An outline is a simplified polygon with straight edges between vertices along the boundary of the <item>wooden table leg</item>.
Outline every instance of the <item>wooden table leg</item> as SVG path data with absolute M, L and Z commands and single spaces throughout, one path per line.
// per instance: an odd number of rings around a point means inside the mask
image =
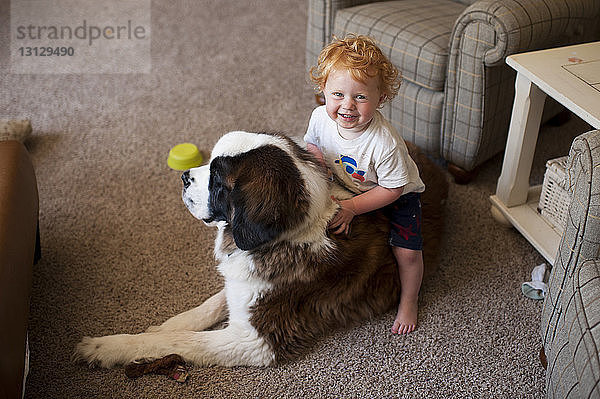
M 529 179 L 546 94 L 521 73 L 518 73 L 515 84 L 515 97 L 501 174 L 498 181 L 496 195 L 509 207 L 526 203 L 529 186 Z

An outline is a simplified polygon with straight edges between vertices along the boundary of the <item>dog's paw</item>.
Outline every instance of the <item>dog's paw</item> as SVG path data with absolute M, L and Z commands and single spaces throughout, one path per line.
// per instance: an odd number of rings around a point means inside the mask
M 91 366 L 97 366 L 109 368 L 119 364 L 126 364 L 136 359 L 131 353 L 131 346 L 126 335 L 111 335 L 113 336 L 95 337 L 85 337 L 77 344 L 73 358 L 76 361 L 85 361 Z

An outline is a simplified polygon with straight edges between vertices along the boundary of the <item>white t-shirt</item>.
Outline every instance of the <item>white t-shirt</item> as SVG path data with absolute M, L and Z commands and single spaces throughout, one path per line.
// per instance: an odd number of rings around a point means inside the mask
M 350 140 L 345 139 L 339 134 L 336 123 L 327 114 L 325 106 L 319 106 L 312 112 L 304 142 L 313 144 L 319 148 L 324 157 L 326 164 L 340 181 L 350 190 L 357 194 L 370 190 L 377 185 L 387 188 L 395 188 L 404 187 L 403 195 L 412 192 L 419 193 L 425 191 L 425 186 L 420 177 L 417 166 L 410 156 L 404 141 L 390 123 L 377 110 L 368 128 L 357 138 Z

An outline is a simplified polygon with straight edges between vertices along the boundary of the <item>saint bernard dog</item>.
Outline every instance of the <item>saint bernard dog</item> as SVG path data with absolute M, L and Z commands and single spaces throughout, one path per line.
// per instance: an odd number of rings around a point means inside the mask
M 327 225 L 338 209 L 338 203 L 331 198 L 346 199 L 351 195 L 331 181 L 311 155 L 285 135 L 241 132 L 229 132 L 215 144 L 209 164 L 183 172 L 183 200 L 192 215 L 217 229 L 214 252 L 218 264 L 217 269 L 224 277 L 224 288 L 198 307 L 178 315 L 140 334 L 124 334 L 82 339 L 76 348 L 75 357 L 92 365 L 107 367 L 130 363 L 140 359 L 156 359 L 176 353 L 188 362 L 203 366 L 267 366 L 297 358 L 312 348 L 319 339 L 333 329 L 353 325 L 395 308 L 399 302 L 400 284 L 397 265 L 388 244 L 389 222 L 380 210 L 355 217 L 349 236 L 328 233 Z M 447 193 L 447 182 L 443 173 L 413 146 L 408 145 L 428 188 L 422 196 L 425 268 L 429 270 L 437 264 L 437 248 L 441 230 L 442 203 Z M 228 321 L 223 329 L 209 329 L 222 321 Z

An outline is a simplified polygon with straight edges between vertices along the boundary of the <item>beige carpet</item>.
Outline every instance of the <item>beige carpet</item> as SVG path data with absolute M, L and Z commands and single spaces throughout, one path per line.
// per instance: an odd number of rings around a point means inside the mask
M 484 165 L 477 180 L 466 187 L 451 183 L 442 262 L 438 273 L 422 288 L 419 330 L 407 337 L 392 336 L 388 331 L 395 315 L 391 312 L 353 329 L 334 331 L 309 355 L 291 363 L 271 368 L 193 368 L 188 382 L 182 386 L 161 376 L 146 376 L 136 380 L 127 379 L 122 369 L 92 369 L 69 360 L 75 345 L 82 336 L 141 331 L 197 304 L 216 292 L 223 282 L 215 274 L 212 252 L 213 231 L 192 218 L 180 200 L 180 174 L 167 168 L 166 157 L 171 145 L 190 140 L 208 152 L 219 136 L 230 130 L 278 130 L 302 136 L 314 104 L 304 65 L 306 2 L 292 1 L 197 1 L 156 2 L 152 8 L 152 72 L 148 74 L 8 75 L 8 3 L 0 2 L 0 30 L 2 58 L 0 81 L 0 118 L 30 118 L 34 133 L 27 143 L 36 167 L 39 188 L 42 259 L 34 268 L 30 321 L 31 370 L 27 384 L 27 398 L 398 398 L 540 398 L 544 393 L 544 372 L 537 360 L 541 303 L 527 299 L 520 293 L 520 284 L 543 259 L 520 234 L 497 224 L 490 215 L 488 196 L 494 192 L 501 165 L 501 155 Z M 572 136 L 587 130 L 587 125 L 575 118 L 560 128 L 543 127 L 532 180 L 541 183 L 545 159 L 566 153 Z

